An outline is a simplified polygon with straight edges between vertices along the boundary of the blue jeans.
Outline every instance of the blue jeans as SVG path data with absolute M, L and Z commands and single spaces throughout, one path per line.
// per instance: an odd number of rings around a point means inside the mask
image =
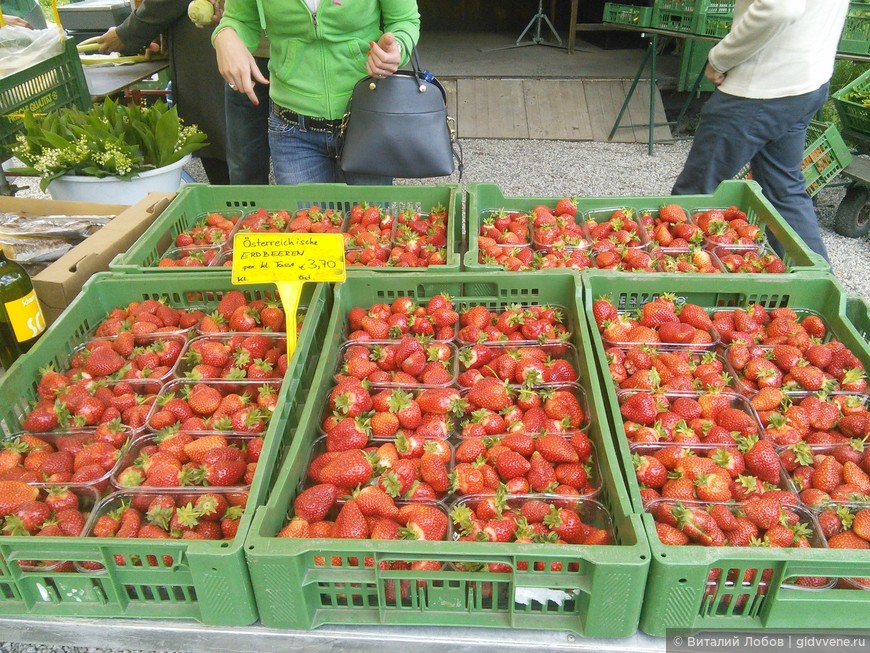
M 750 161 L 753 179 L 759 183 L 766 197 L 811 250 L 830 260 L 821 236 L 814 205 L 805 188 L 806 182 L 801 170 L 808 123 L 828 98 L 828 88 L 827 83 L 815 91 L 797 96 L 765 100 L 741 98 L 716 90 L 703 107 L 698 128 L 684 168 L 673 187 L 672 195 L 711 194 L 721 181 L 732 178 Z M 782 245 L 768 233 L 771 244 L 778 254 L 783 255 Z
M 338 129 L 329 132 L 308 130 L 300 126 L 289 123 L 274 113 L 270 113 L 268 119 L 269 142 L 273 158 L 273 166 L 277 185 L 286 185 L 304 183 L 346 183 L 350 185 L 391 185 L 394 180 L 390 177 L 345 173 L 340 168 L 337 157 Z
M 268 131 L 268 118 L 270 109 L 269 96 L 269 89 L 267 85 L 257 84 L 254 89 L 260 103 L 255 107 L 244 94 L 232 90 L 225 84 L 225 107 L 227 127 L 227 163 L 229 170 L 230 183 L 236 185 L 249 185 L 254 184 L 265 185 L 269 184 L 270 154 Z M 256 61 L 262 74 L 268 78 L 268 58 L 257 58 Z

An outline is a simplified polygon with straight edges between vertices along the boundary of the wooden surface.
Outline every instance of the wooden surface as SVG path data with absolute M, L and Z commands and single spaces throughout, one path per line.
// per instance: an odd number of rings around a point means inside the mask
M 569 80 L 461 78 L 444 84 L 448 92 L 448 113 L 456 118 L 459 136 L 463 138 L 544 139 L 580 141 L 606 141 L 630 86 L 629 80 L 611 80 L 575 79 Z M 626 128 L 618 129 L 613 141 L 647 143 L 649 114 L 649 81 L 640 81 L 621 123 Z M 656 123 L 666 120 L 660 96 L 656 88 Z M 658 127 L 655 133 L 656 140 L 671 137 L 668 127 Z

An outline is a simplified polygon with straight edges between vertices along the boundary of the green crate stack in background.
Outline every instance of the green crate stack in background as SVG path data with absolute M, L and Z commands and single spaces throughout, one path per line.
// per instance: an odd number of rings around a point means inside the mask
M 288 186 L 211 186 L 203 184 L 190 184 L 181 189 L 171 204 L 127 252 L 117 255 L 110 264 L 110 271 L 127 273 L 156 272 L 178 272 L 178 267 L 158 268 L 157 264 L 164 253 L 173 246 L 176 236 L 191 226 L 206 213 L 214 211 L 240 210 L 244 216 L 260 208 L 270 211 L 284 210 L 292 213 L 313 206 L 338 210 L 347 213 L 352 206 L 363 202 L 394 211 L 394 215 L 406 208 L 425 213 L 439 203 L 448 210 L 447 260 L 445 265 L 436 267 L 440 270 L 456 271 L 460 269 L 460 249 L 463 241 L 462 196 L 457 185 L 419 186 L 348 186 L 344 184 L 303 184 Z M 419 271 L 424 268 L 393 268 L 383 267 L 376 270 L 390 272 Z M 191 269 L 220 274 L 221 267 Z M 354 274 L 364 268 L 348 267 L 348 273 Z
M 864 73 L 844 87 L 832 94 L 835 108 L 845 130 L 855 131 L 863 135 L 870 135 L 870 84 L 870 68 Z
M 827 183 L 838 175 L 852 161 L 852 156 L 847 146 L 835 125 L 811 120 L 807 130 L 807 143 L 802 164 L 802 171 L 806 180 L 806 190 L 811 197 L 817 194 Z
M 249 494 L 248 503 L 236 537 L 227 541 L 117 539 L 113 538 L 8 536 L 0 537 L 0 614 L 90 617 L 183 618 L 215 625 L 248 625 L 257 620 L 257 612 L 242 545 L 257 506 L 264 503 L 274 480 L 273 475 L 290 443 L 315 372 L 322 347 L 332 297 L 327 285 L 305 284 L 301 305 L 308 308 L 295 352 L 290 361 L 276 408 L 265 435 L 265 442 Z M 36 396 L 40 370 L 49 364 L 63 370 L 73 350 L 112 308 L 147 299 L 166 299 L 173 307 L 214 307 L 231 286 L 225 277 L 199 274 L 127 275 L 104 273 L 93 276 L 76 299 L 25 356 L 18 359 L 0 381 L 0 395 L 7 398 L 0 413 L 0 430 L 7 434 L 21 431 L 21 419 Z M 106 569 L 105 573 L 84 573 L 52 571 L 22 571 L 16 560 L 98 561 Z M 249 300 L 275 294 L 273 285 L 252 285 L 241 288 Z M 131 555 L 154 558 L 155 566 L 124 564 Z M 164 556 L 172 556 L 173 564 L 165 567 Z
M 749 181 L 728 181 L 722 183 L 712 195 L 629 197 L 578 197 L 578 217 L 585 211 L 600 209 L 630 208 L 636 211 L 655 210 L 666 204 L 676 203 L 690 213 L 694 211 L 735 206 L 745 211 L 749 222 L 764 226 L 784 247 L 783 259 L 789 272 L 827 272 L 831 268 L 819 255 L 812 252 L 763 195 L 757 183 Z M 539 204 L 554 205 L 558 198 L 505 197 L 496 184 L 467 184 L 466 193 L 468 249 L 464 256 L 465 270 L 490 271 L 501 270 L 499 266 L 478 263 L 479 251 L 477 239 L 483 214 L 502 208 L 519 211 L 529 211 Z
M 849 9 L 838 48 L 839 52 L 864 55 L 870 54 L 870 3 L 866 0 L 851 0 Z
M 653 28 L 678 32 L 692 33 L 696 22 L 696 12 L 702 10 L 709 0 L 655 0 L 653 7 L 651 26 Z
M 802 169 L 806 182 L 806 189 L 809 195 L 813 196 L 823 189 L 827 183 L 836 177 L 852 161 L 852 155 L 835 124 L 816 121 L 811 121 L 807 130 L 807 137 L 802 164 Z M 747 163 L 735 177 L 737 179 L 751 179 L 750 165 Z
M 335 303 L 320 367 L 295 440 L 267 505 L 259 509 L 245 545 L 262 624 L 269 627 L 308 629 L 324 624 L 506 627 L 570 631 L 591 637 L 624 637 L 635 633 L 648 560 L 647 547 L 622 483 L 597 386 L 592 354 L 586 337 L 577 275 L 565 271 L 536 277 L 478 273 L 390 276 L 362 274 L 336 286 Z M 284 525 L 305 474 L 312 442 L 318 437 L 322 410 L 333 384 L 332 372 L 339 347 L 345 333 L 348 309 L 408 297 L 420 304 L 442 291 L 450 293 L 459 310 L 482 303 L 492 309 L 516 303 L 554 303 L 565 307 L 574 330 L 573 342 L 578 349 L 580 382 L 586 389 L 592 425 L 589 434 L 597 448 L 603 486 L 601 501 L 611 514 L 615 528 L 616 544 L 589 547 L 455 542 L 308 540 L 273 537 Z M 442 571 L 401 571 L 380 569 L 383 560 L 434 560 L 448 563 Z M 513 573 L 468 572 L 458 570 L 452 562 L 503 562 L 514 568 Z M 412 590 L 406 599 L 389 598 L 385 592 L 387 584 L 407 583 Z M 524 602 L 513 597 L 538 591 L 564 593 L 562 601 L 535 598 Z M 488 599 L 480 583 L 491 584 L 498 599 Z M 552 562 L 560 562 L 566 571 L 550 572 Z M 361 567 L 363 557 L 373 557 L 373 567 Z M 579 563 L 578 571 L 569 571 L 569 562 Z M 527 570 L 516 568 L 525 561 Z
M 713 37 L 724 37 L 730 31 L 733 21 L 733 16 L 735 0 L 709 0 L 706 6 L 696 11 L 696 17 L 693 32 L 696 34 Z
M 703 74 L 707 64 L 708 53 L 716 44 L 708 41 L 699 41 L 688 39 L 683 42 L 683 46 L 680 58 L 680 69 L 678 74 L 677 91 L 682 92 L 691 92 L 698 77 Z M 703 76 L 698 91 L 711 92 L 716 88 L 707 78 Z
M 43 114 L 62 107 L 73 106 L 86 110 L 92 103 L 74 39 L 70 38 L 64 40 L 62 53 L 0 79 L 0 162 L 10 157 L 17 133 L 23 130 L 22 114 L 28 110 L 36 115 Z
M 870 592 L 834 589 L 812 591 L 779 587 L 783 580 L 800 575 L 870 577 L 870 558 L 864 551 L 816 549 L 773 549 L 761 547 L 739 547 L 665 546 L 657 537 L 652 514 L 641 515 L 653 553 L 640 624 L 641 631 L 661 637 L 668 628 L 703 629 L 798 628 L 810 623 L 825 623 L 827 627 L 844 628 L 854 624 L 854 615 L 870 606 Z M 612 276 L 598 270 L 582 274 L 587 325 L 598 365 L 605 406 L 611 418 L 611 429 L 634 508 L 641 513 L 642 504 L 613 383 L 607 370 L 605 346 L 592 317 L 592 301 L 607 294 L 619 310 L 633 311 L 663 293 L 673 293 L 679 301 L 691 302 L 710 309 L 742 307 L 756 302 L 768 309 L 778 307 L 803 308 L 817 312 L 826 320 L 835 336 L 855 353 L 866 366 L 870 366 L 870 346 L 858 330 L 867 327 L 867 304 L 857 299 L 848 300 L 841 286 L 831 276 L 806 273 L 787 277 L 768 276 L 736 284 L 723 277 L 679 278 L 651 275 Z M 734 584 L 729 578 L 743 578 L 746 570 L 757 570 L 754 581 Z M 758 589 L 763 570 L 773 569 L 769 587 Z M 722 570 L 717 581 L 708 580 L 712 570 Z M 862 321 L 858 329 L 849 314 Z
M 652 20 L 652 7 L 621 4 L 608 2 L 604 6 L 603 17 L 602 22 L 633 26 L 638 27 L 649 27 Z

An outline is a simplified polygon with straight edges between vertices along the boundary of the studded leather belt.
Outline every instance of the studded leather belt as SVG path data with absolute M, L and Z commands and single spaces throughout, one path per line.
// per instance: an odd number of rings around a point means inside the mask
M 331 120 L 320 117 L 311 117 L 301 115 L 293 111 L 271 102 L 271 111 L 277 116 L 288 123 L 295 125 L 306 131 L 330 133 L 339 129 L 342 121 L 339 119 Z

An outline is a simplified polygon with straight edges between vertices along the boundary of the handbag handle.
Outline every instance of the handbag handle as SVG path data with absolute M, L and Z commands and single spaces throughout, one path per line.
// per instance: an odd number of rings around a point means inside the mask
M 396 33 L 401 33 L 408 37 L 411 44 L 411 51 L 409 55 L 409 62 L 411 66 L 413 74 L 417 82 L 420 91 L 425 93 L 426 87 L 424 80 L 428 81 L 421 71 L 422 69 L 420 62 L 416 45 L 408 32 L 404 30 L 396 30 Z
M 396 30 L 396 33 L 401 33 L 408 37 L 411 44 L 411 51 L 409 57 L 409 61 L 420 91 L 425 92 L 427 87 L 424 81 L 431 81 L 435 79 L 431 72 L 424 70 L 420 62 L 416 44 L 410 34 L 404 30 Z M 455 126 L 455 119 L 448 117 L 448 127 L 451 138 L 451 147 L 461 183 L 464 172 L 464 158 L 461 144 L 458 139 L 458 135 Z

